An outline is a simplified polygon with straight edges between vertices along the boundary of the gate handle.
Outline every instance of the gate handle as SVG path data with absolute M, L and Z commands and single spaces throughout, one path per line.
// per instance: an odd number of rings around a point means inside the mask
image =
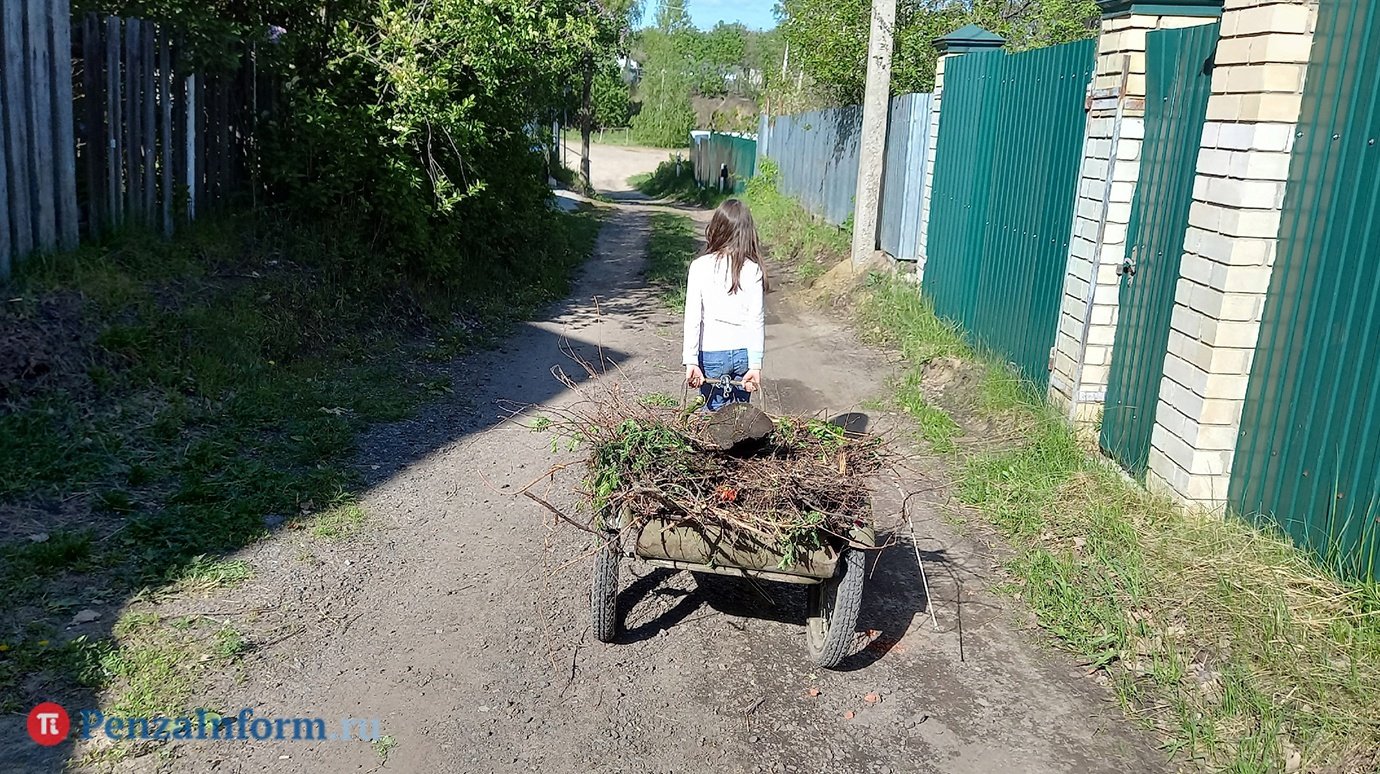
M 1117 276 L 1134 276 L 1136 273 L 1136 261 L 1131 257 L 1126 257 L 1116 271 Z

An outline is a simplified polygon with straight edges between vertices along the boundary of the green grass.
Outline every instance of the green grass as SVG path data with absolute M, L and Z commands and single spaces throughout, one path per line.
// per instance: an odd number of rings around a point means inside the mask
M 627 182 L 643 194 L 655 199 L 667 199 L 710 208 L 715 207 L 724 200 L 730 197 L 732 193 L 721 193 L 715 188 L 702 188 L 697 184 L 692 165 L 687 159 L 678 163 L 673 159 L 661 163 L 654 172 L 635 175 L 629 178 Z
M 778 190 L 779 169 L 770 159 L 762 159 L 755 177 L 749 181 L 742 197 L 751 209 L 761 237 L 776 265 L 792 267 L 799 278 L 807 282 L 813 281 L 850 252 L 851 228 L 832 226 L 814 217 L 794 199 Z
M 463 282 L 407 282 L 388 272 L 361 274 L 342 268 L 370 262 L 341 259 L 341 250 L 370 250 L 368 245 L 340 244 L 332 233 L 267 214 L 202 222 L 171 242 L 131 232 L 68 254 L 29 261 L 0 305 L 0 326 L 32 339 L 30 349 L 45 360 L 47 381 L 0 395 L 0 505 L 73 515 L 49 525 L 45 539 L 0 543 L 0 591 L 8 599 L 34 601 L 0 617 L 7 638 L 0 646 L 0 709 L 11 711 L 78 684 L 109 691 L 122 706 L 171 706 L 186 697 L 177 663 L 232 648 L 210 636 L 165 642 L 144 630 L 167 628 L 155 621 L 134 627 L 132 637 L 63 641 L 72 610 L 162 593 L 201 593 L 244 581 L 253 569 L 225 556 L 301 518 L 323 539 L 346 539 L 364 522 L 354 500 L 361 483 L 352 463 L 356 437 L 373 423 L 400 420 L 427 401 L 450 396 L 451 384 L 424 369 L 422 361 L 447 359 L 499 340 L 510 326 L 567 293 L 572 271 L 590 254 L 599 225 L 595 216 L 551 214 L 538 223 L 543 238 L 524 245 L 521 261 L 475 261 Z
M 694 222 L 688 217 L 672 213 L 660 212 L 652 215 L 651 232 L 648 245 L 648 261 L 646 275 L 649 282 L 658 289 L 664 304 L 673 309 L 682 309 L 685 301 L 686 284 L 689 265 L 698 254 L 701 243 L 695 232 Z
M 973 350 L 957 327 L 935 316 L 932 305 L 913 285 L 895 278 L 873 277 L 859 304 L 857 323 L 865 336 L 899 350 L 909 366 L 893 400 L 915 418 L 918 432 L 958 468 L 957 499 L 1008 538 L 1007 588 L 1024 600 L 1053 641 L 1105 674 L 1128 714 L 1160 731 L 1166 748 L 1194 767 L 1245 774 L 1287 771 L 1380 772 L 1380 587 L 1345 579 L 1355 577 L 1321 551 L 1322 567 L 1270 526 L 1190 513 L 1132 483 L 1088 447 L 1039 392 L 1022 382 L 992 354 Z M 845 254 L 842 244 L 820 247 L 829 235 L 775 188 L 770 167 L 749 186 L 749 202 L 774 255 Z M 920 390 L 926 365 L 953 358 L 977 373 L 976 389 L 966 388 L 955 406 L 932 404 Z M 966 419 L 1019 429 L 1006 442 L 956 443 Z
M 311 533 L 318 538 L 328 540 L 345 540 L 359 533 L 365 526 L 367 519 L 365 511 L 356 503 L 345 503 L 321 512 L 312 518 Z
M 1131 483 L 1087 449 L 1064 419 L 1002 366 L 968 348 L 957 331 L 939 319 L 913 286 L 889 279 L 874 284 L 860 316 L 861 325 L 903 351 L 913 370 L 898 388 L 897 401 L 915 416 L 923 434 L 961 467 L 957 497 L 1004 533 L 1011 548 L 1009 588 L 1024 599 L 1043 628 L 1090 667 L 1105 670 L 1126 710 L 1161 731 L 1167 749 L 1215 771 L 1276 773 L 1295 763 L 1305 770 L 1374 771 L 1380 746 L 1380 593 L 1375 585 L 1350 582 L 1325 572 L 1275 531 L 1256 529 L 1238 518 L 1206 518 L 1186 512 Z M 951 443 L 959 423 L 944 420 L 945 408 L 924 403 L 917 390 L 923 363 L 940 356 L 961 358 L 984 369 L 977 411 L 1002 416 L 1027 430 L 1018 442 L 996 450 L 967 451 Z

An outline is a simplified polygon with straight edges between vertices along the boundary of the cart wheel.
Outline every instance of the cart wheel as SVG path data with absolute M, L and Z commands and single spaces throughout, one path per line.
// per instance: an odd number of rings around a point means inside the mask
M 833 668 L 848 655 L 854 642 L 865 576 L 866 556 L 863 551 L 845 547 L 839 562 L 840 572 L 822 583 L 809 587 L 807 605 L 806 638 L 811 661 L 825 668 Z
M 617 552 L 617 533 L 611 533 L 595 556 L 592 580 L 591 599 L 592 624 L 594 636 L 600 642 L 613 642 L 618 628 L 617 607 L 619 556 Z

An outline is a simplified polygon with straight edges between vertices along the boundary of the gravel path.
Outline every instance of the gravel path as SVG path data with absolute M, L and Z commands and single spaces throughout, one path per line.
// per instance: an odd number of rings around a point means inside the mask
M 937 488 L 910 509 L 929 574 L 938 629 L 933 628 L 913 549 L 907 543 L 881 553 L 871 572 L 860 627 L 862 649 L 837 671 L 816 670 L 805 658 L 801 588 L 693 577 L 624 564 L 622 600 L 628 631 L 617 645 L 593 642 L 588 624 L 588 541 L 574 529 L 548 529 L 534 504 L 512 493 L 558 461 L 549 436 L 503 420 L 501 401 L 558 405 L 579 398 L 552 378 L 554 365 L 581 376 L 580 390 L 599 390 L 612 377 L 679 396 L 679 322 L 644 288 L 640 274 L 653 204 L 618 204 L 570 301 L 517 331 L 503 348 L 447 365 L 468 387 L 413 420 L 380 429 L 363 442 L 360 463 L 373 480 L 364 502 L 370 526 L 363 537 L 344 546 L 316 543 L 298 533 L 280 535 L 245 552 L 256 578 L 227 595 L 246 608 L 266 610 L 249 625 L 287 636 L 248 655 L 241 671 L 208 688 L 207 705 L 254 708 L 259 715 L 379 718 L 391 750 L 358 743 L 256 742 L 185 744 L 123 763 L 124 770 L 251 772 L 845 772 L 1145 772 L 1165 769 L 1162 756 L 1123 720 L 1108 691 L 1061 655 L 1042 647 L 1011 603 L 991 593 L 993 559 L 981 535 L 961 534 L 942 519 L 944 470 L 936 466 L 883 485 L 878 513 L 895 512 L 899 489 Z M 884 393 L 893 368 L 885 355 L 863 347 L 847 326 L 770 298 L 767 409 L 866 413 L 879 429 L 892 419 L 861 406 Z M 596 147 L 596 182 L 608 191 L 665 157 L 663 152 Z M 617 374 L 586 380 L 569 354 L 608 364 Z M 570 503 L 568 479 L 549 489 L 553 501 Z

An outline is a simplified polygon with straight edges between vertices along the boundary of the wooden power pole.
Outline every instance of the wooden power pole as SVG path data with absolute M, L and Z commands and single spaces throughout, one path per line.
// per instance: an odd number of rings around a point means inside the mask
M 886 142 L 893 40 L 896 15 L 896 0 L 873 0 L 860 149 L 853 224 L 852 261 L 855 268 L 870 261 L 877 247 L 880 201 Z

